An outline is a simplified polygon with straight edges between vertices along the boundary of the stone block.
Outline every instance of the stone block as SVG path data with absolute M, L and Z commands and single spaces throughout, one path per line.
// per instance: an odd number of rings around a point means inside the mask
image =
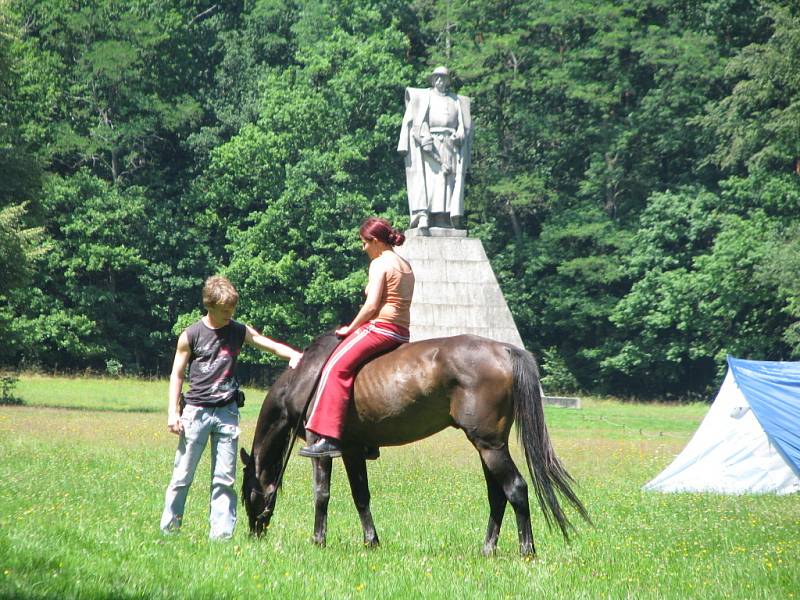
M 470 333 L 523 347 L 521 339 L 480 240 L 476 238 L 460 237 L 410 235 L 406 231 L 407 241 L 395 250 L 410 262 L 415 271 L 416 285 L 411 310 L 411 341 Z
M 579 409 L 581 405 L 580 398 L 573 397 L 549 396 L 543 395 L 543 405 L 557 406 L 565 408 L 570 408 Z

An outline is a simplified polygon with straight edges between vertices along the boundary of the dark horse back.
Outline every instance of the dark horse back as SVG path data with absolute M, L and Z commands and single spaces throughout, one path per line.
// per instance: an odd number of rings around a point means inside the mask
M 360 371 L 355 381 L 354 400 L 349 409 L 345 429 L 345 442 L 351 439 L 371 445 L 399 445 L 419 440 L 451 426 L 482 435 L 506 439 L 513 421 L 511 363 L 506 344 L 471 335 L 432 339 L 406 344 L 368 363 Z

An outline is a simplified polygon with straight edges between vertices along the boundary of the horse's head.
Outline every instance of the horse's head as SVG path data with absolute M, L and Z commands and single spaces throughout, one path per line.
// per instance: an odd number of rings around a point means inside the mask
M 242 499 L 248 518 L 250 532 L 257 536 L 262 535 L 269 524 L 275 506 L 277 485 L 268 483 L 264 484 L 256 475 L 256 462 L 254 456 L 248 455 L 243 447 L 240 451 L 240 456 L 243 466 Z
M 273 385 L 264 400 L 256 427 L 251 455 L 241 448 L 240 456 L 243 467 L 242 490 L 241 497 L 248 517 L 250 532 L 256 535 L 261 535 L 269 524 L 276 501 L 280 472 L 288 445 L 291 428 L 286 393 L 295 374 L 288 368 Z
M 283 467 L 290 451 L 293 436 L 304 409 L 315 388 L 323 365 L 338 343 L 336 335 L 326 334 L 316 339 L 305 351 L 302 359 L 295 369 L 287 368 L 270 389 L 263 403 L 255 430 L 251 455 L 241 448 L 240 457 L 243 465 L 242 498 L 248 517 L 250 532 L 255 535 L 261 535 L 268 526 L 276 504 L 277 492 L 281 484 Z

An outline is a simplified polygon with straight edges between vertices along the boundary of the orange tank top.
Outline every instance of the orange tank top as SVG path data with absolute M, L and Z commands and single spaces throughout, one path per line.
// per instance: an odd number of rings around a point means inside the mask
M 413 293 L 415 280 L 413 271 L 409 270 L 404 272 L 397 268 L 392 268 L 387 271 L 384 294 L 379 312 L 375 320 L 395 324 L 408 328 L 410 324 L 410 309 Z

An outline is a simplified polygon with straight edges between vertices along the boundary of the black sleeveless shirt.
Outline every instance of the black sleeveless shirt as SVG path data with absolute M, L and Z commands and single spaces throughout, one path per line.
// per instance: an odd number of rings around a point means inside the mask
M 246 332 L 245 325 L 232 320 L 224 327 L 217 329 L 211 329 L 200 320 L 188 327 L 186 331 L 191 352 L 189 367 L 189 389 L 184 396 L 188 405 L 207 406 L 224 406 L 235 400 L 240 384 L 234 375 L 238 356 L 244 343 Z

